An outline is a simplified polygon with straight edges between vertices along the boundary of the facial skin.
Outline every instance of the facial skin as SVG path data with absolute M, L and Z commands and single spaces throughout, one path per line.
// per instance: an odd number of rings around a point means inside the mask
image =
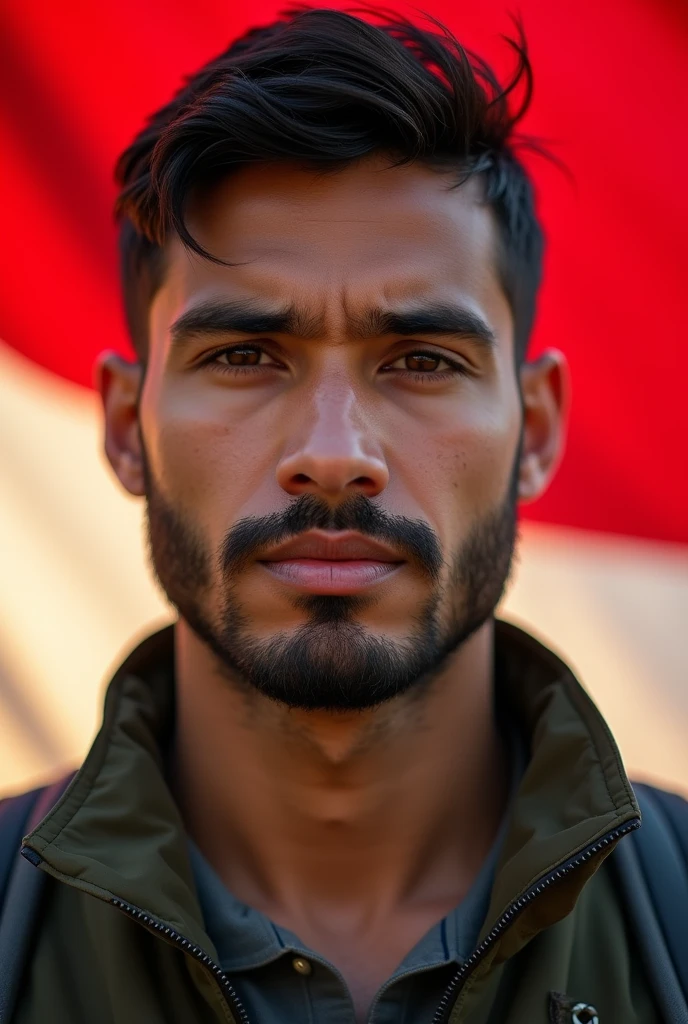
M 498 277 L 495 223 L 476 179 L 452 190 L 450 177 L 418 164 L 394 168 L 380 156 L 326 175 L 288 165 L 245 168 L 195 199 L 189 210 L 188 227 L 206 249 L 234 266 L 220 266 L 186 251 L 176 238 L 168 244 L 166 278 L 151 307 L 149 358 L 138 409 L 134 401 L 141 369 L 107 355 L 101 377 L 108 423 L 107 453 L 127 490 L 147 497 L 150 545 L 155 571 L 170 600 L 215 655 L 224 672 L 291 706 L 338 709 L 375 705 L 434 675 L 452 651 L 491 617 L 508 575 L 515 533 L 516 501 L 538 495 L 553 469 L 561 442 L 561 357 L 551 353 L 516 376 L 512 316 Z M 268 330 L 235 330 L 237 309 L 244 314 L 293 312 L 292 321 Z M 413 332 L 380 322 L 382 313 L 418 314 Z M 277 545 L 295 534 L 316 545 L 280 555 Z M 451 331 L 436 313 L 450 310 L 462 329 Z M 360 540 L 378 538 L 381 550 L 359 550 Z
M 100 360 L 99 383 L 105 410 L 107 455 L 126 490 L 147 497 L 152 557 L 159 578 L 180 614 L 175 629 L 176 730 L 170 784 L 187 830 L 233 894 L 292 932 L 339 968 L 348 985 L 357 1021 L 364 1021 L 376 992 L 422 935 L 463 899 L 493 843 L 507 801 L 509 768 L 493 705 L 492 614 L 508 572 L 518 500 L 536 498 L 552 474 L 562 445 L 563 359 L 552 352 L 516 371 L 512 315 L 497 274 L 495 226 L 477 180 L 450 191 L 451 179 L 418 164 L 394 168 L 376 157 L 327 176 L 285 165 L 241 170 L 190 205 L 187 224 L 201 245 L 236 266 L 221 266 L 187 253 L 175 238 L 167 245 L 167 275 L 150 309 L 150 343 L 147 370 L 107 353 Z M 259 333 L 179 329 L 206 305 L 244 310 L 295 311 L 292 325 L 263 322 Z M 380 314 L 419 312 L 404 325 Z M 479 340 L 481 321 L 492 341 Z

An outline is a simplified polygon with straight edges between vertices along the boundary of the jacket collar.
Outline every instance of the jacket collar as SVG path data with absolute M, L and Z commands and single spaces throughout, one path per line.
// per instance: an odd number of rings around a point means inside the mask
M 175 929 L 214 958 L 217 954 L 205 931 L 194 887 L 183 822 L 165 779 L 165 752 L 174 724 L 174 626 L 168 626 L 140 643 L 117 670 L 107 690 L 102 726 L 88 755 L 64 795 L 24 843 L 41 857 L 43 868 L 62 881 L 105 900 L 120 899 Z M 482 938 L 509 907 L 542 876 L 640 815 L 615 742 L 601 714 L 565 664 L 532 637 L 504 621 L 495 623 L 496 682 L 502 699 L 518 720 L 530 747 L 529 762 L 513 803 Z M 569 913 L 584 883 L 612 846 L 595 855 L 522 915 L 516 928 L 509 928 L 495 950 L 500 961 L 511 955 L 535 933 Z
M 565 663 L 531 635 L 506 622 L 497 622 L 495 660 L 497 685 L 529 740 L 530 758 L 510 813 L 510 820 L 481 940 L 512 904 L 516 903 L 547 875 L 602 841 L 601 848 L 586 856 L 585 863 L 550 887 L 544 899 L 536 899 L 500 943 L 493 958 L 498 962 L 512 955 L 536 933 L 562 919 L 571 911 L 584 884 L 615 846 L 604 838 L 640 818 L 637 801 L 609 727 L 592 700 Z

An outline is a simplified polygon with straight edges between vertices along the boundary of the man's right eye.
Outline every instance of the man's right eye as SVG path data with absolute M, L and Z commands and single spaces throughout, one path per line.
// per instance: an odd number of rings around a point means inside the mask
M 243 375 L 281 368 L 283 364 L 277 359 L 262 345 L 241 343 L 211 352 L 203 358 L 198 365 L 202 367 L 207 367 L 215 371 Z
M 260 364 L 262 357 L 266 357 L 264 350 L 255 346 L 247 346 L 243 345 L 222 350 L 212 356 L 211 361 L 224 365 L 235 367 L 243 367 L 256 366 Z

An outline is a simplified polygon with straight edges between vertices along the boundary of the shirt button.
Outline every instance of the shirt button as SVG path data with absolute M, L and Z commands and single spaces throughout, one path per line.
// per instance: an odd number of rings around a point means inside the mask
M 309 976 L 312 972 L 312 967 L 309 961 L 300 957 L 292 959 L 292 965 L 295 971 L 304 976 Z

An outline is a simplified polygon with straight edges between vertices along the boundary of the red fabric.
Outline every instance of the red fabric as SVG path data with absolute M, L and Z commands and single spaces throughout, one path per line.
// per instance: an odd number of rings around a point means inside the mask
M 688 207 L 685 113 L 687 105 L 688 7 L 665 0 L 519 0 L 536 75 L 535 102 L 526 128 L 551 140 L 575 177 L 575 185 L 543 161 L 532 162 L 550 244 L 534 349 L 554 345 L 566 351 L 572 367 L 574 398 L 568 451 L 558 477 L 546 496 L 524 513 L 543 521 L 688 543 L 688 482 L 684 407 L 688 366 L 684 309 Z M 76 0 L 16 0 L 0 14 L 0 194 L 2 201 L 0 336 L 36 362 L 83 385 L 90 386 L 94 354 L 106 346 L 128 351 L 119 307 L 110 173 L 116 156 L 140 127 L 146 114 L 168 99 L 183 74 L 190 73 L 248 25 L 270 19 L 279 5 L 260 0 L 238 6 L 223 0 L 131 0 L 84 5 Z M 504 68 L 507 51 L 497 36 L 510 25 L 504 0 L 465 2 L 428 0 L 428 9 L 448 23 L 462 39 Z

